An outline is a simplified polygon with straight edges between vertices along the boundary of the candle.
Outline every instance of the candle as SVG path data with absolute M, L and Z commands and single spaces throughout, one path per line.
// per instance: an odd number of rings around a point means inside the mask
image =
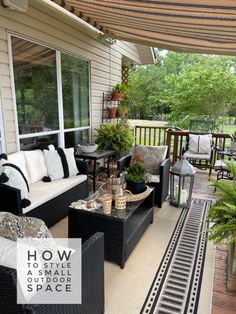
M 181 189 L 180 192 L 180 202 L 181 204 L 186 203 L 187 203 L 187 194 L 188 196 L 187 190 L 183 189 Z M 174 194 L 175 199 L 178 201 L 179 193 L 179 185 L 176 185 L 175 189 Z
M 182 189 L 180 193 L 180 202 L 181 204 L 186 203 L 187 203 L 187 191 L 184 189 Z

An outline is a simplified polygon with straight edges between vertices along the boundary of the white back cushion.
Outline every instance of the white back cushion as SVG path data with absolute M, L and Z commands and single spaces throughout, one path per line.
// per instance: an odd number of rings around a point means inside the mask
M 201 135 L 189 134 L 189 150 L 191 153 L 200 154 L 210 154 L 211 152 L 212 135 L 210 134 Z
M 4 162 L 9 163 L 11 163 L 15 165 L 20 168 L 24 175 L 27 181 L 29 182 L 30 180 L 29 174 L 26 165 L 26 163 L 23 151 L 19 151 L 8 155 L 8 160 Z
M 44 154 L 47 167 L 48 175 L 51 179 L 52 181 L 55 180 L 60 179 L 64 177 L 64 172 L 60 156 L 56 150 L 44 150 Z
M 47 176 L 47 168 L 44 155 L 42 151 L 40 150 L 34 150 L 32 151 L 24 151 L 24 154 L 26 162 L 26 166 L 28 170 L 30 179 L 30 183 L 33 183 L 42 180 L 43 176 Z

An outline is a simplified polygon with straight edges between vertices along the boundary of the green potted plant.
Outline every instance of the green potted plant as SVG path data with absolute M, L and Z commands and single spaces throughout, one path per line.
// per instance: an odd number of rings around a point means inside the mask
M 134 194 L 138 194 L 144 192 L 146 188 L 146 176 L 147 172 L 145 168 L 142 166 L 143 162 L 143 159 L 140 154 L 135 154 L 131 160 L 129 167 L 126 170 L 124 174 L 127 183 L 126 188 L 128 190 Z
M 128 105 L 127 101 L 121 101 L 119 105 L 118 106 L 118 116 L 123 119 L 127 119 L 128 117 Z
M 133 141 L 133 131 L 126 122 L 122 121 L 121 121 L 117 123 L 110 123 L 103 125 L 103 124 L 99 126 L 100 127 L 94 130 L 97 132 L 96 136 L 95 143 L 98 144 L 98 149 L 101 150 L 113 150 L 116 152 L 116 156 L 118 157 L 131 149 Z
M 232 151 L 236 151 L 236 130 L 235 132 L 231 134 L 231 138 L 230 149 Z
M 122 83 L 118 83 L 113 87 L 111 95 L 111 100 L 120 101 L 125 99 L 127 92 L 127 86 Z
M 220 180 L 213 181 L 213 186 L 217 188 L 218 194 L 222 197 L 214 203 L 210 208 L 207 215 L 207 221 L 212 224 L 208 230 L 208 239 L 213 241 L 215 244 L 219 243 L 225 239 L 228 249 L 228 274 L 227 289 L 232 291 L 232 286 L 230 283 L 230 278 L 232 273 L 232 269 L 235 269 L 236 265 L 236 252 L 235 248 L 236 238 L 236 165 L 233 161 L 227 164 L 227 168 L 230 172 L 234 180 L 228 182 Z

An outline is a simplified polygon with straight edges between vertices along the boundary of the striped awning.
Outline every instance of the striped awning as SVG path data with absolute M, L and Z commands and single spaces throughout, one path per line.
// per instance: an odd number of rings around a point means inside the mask
M 160 1 L 150 0 L 141 0 L 137 1 L 133 0 L 51 0 L 55 3 L 74 14 L 101 31 L 107 36 L 113 38 L 176 51 L 232 55 L 236 55 L 236 0 L 175 0 L 171 1 L 165 0 Z

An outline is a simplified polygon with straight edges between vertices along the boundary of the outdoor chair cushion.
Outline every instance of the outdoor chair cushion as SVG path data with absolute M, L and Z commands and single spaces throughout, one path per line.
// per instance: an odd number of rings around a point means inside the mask
M 212 136 L 211 134 L 198 135 L 194 134 L 189 134 L 189 152 L 193 154 L 205 154 L 209 155 L 211 154 L 211 150 Z M 202 159 L 204 159 L 203 157 Z
M 187 158 L 188 159 L 203 160 L 210 160 L 211 158 L 211 154 L 202 154 L 192 153 L 189 151 L 188 151 L 184 153 L 183 157 Z
M 29 198 L 31 201 L 31 205 L 23 209 L 23 214 L 27 213 L 31 210 L 45 203 L 58 196 L 81 183 L 87 180 L 87 176 L 85 175 L 80 174 L 80 175 L 73 176 L 66 179 L 61 179 L 52 181 L 48 183 L 41 181 L 36 182 L 30 186 Z
M 151 146 L 139 145 L 135 144 L 133 148 L 133 157 L 135 154 L 139 154 L 142 156 L 143 160 L 143 165 L 149 174 L 158 175 L 160 166 L 163 160 L 165 160 L 167 152 L 168 146 Z
M 159 183 L 160 181 L 160 176 L 159 175 L 155 175 L 149 174 L 150 178 L 149 176 L 149 182 L 154 183 Z
M 27 181 L 29 182 L 30 180 L 29 174 L 27 169 L 25 159 L 24 153 L 23 151 L 20 151 L 7 155 L 7 162 L 11 163 L 15 165 L 20 168 L 24 175 Z
M 226 170 L 227 168 L 226 164 L 221 160 L 216 160 L 214 167 L 215 170 L 217 171 L 218 170 L 222 170 L 220 169 Z
M 40 180 L 45 176 L 47 176 L 47 166 L 45 160 L 44 155 L 42 151 L 38 149 L 39 150 L 29 151 L 24 151 L 25 161 L 26 161 L 26 165 L 29 175 L 30 179 L 30 183 L 32 183 L 36 182 Z

